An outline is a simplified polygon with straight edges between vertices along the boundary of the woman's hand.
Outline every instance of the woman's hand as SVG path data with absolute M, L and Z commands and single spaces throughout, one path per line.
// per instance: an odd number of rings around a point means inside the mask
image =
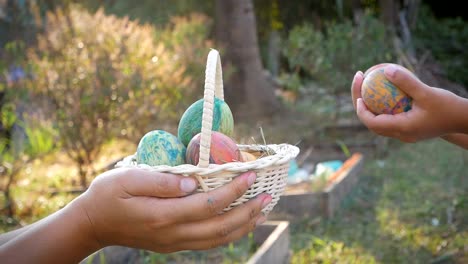
M 192 178 L 170 174 L 159 173 L 135 168 L 120 168 L 106 172 L 95 179 L 88 190 L 71 202 L 65 207 L 33 224 L 2 235 L 0 249 L 0 258 L 3 263 L 53 263 L 57 261 L 64 263 L 76 263 L 103 247 L 111 245 L 119 245 L 144 249 L 159 252 L 171 252 L 183 250 L 213 248 L 239 239 L 267 219 L 260 211 L 273 199 L 267 194 L 262 194 L 248 202 L 222 214 L 220 212 L 238 198 L 243 195 L 256 179 L 255 173 L 249 172 L 236 177 L 231 183 L 210 192 L 191 194 L 196 188 L 197 182 Z
M 243 194 L 255 181 L 256 175 L 252 172 L 245 173 L 236 178 L 229 184 L 207 193 L 189 194 L 196 189 L 197 183 L 193 178 L 168 174 L 150 172 L 146 170 L 121 168 L 108 171 L 94 180 L 89 189 L 80 199 L 79 203 L 86 213 L 89 219 L 89 224 L 95 235 L 96 239 L 102 247 L 110 245 L 120 245 L 151 250 L 158 252 L 171 252 L 189 249 L 206 249 L 216 247 L 238 239 L 254 229 L 259 224 L 266 220 L 261 211 L 271 200 L 271 195 L 263 194 L 245 204 L 222 214 L 220 212 Z

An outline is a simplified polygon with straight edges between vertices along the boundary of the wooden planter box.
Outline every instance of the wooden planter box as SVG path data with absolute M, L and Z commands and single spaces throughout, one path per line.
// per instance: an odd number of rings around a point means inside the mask
M 304 217 L 311 218 L 318 217 L 333 218 L 334 214 L 339 210 L 342 201 L 353 188 L 358 181 L 359 175 L 362 169 L 364 158 L 361 153 L 356 153 L 343 163 L 342 167 L 331 176 L 328 181 L 325 188 L 319 192 L 315 192 L 304 190 L 292 193 L 285 192 L 270 214 L 268 219 L 276 219 L 291 220 Z
M 259 247 L 257 251 L 248 259 L 247 264 L 263 264 L 288 263 L 290 257 L 289 248 L 290 244 L 289 231 L 289 222 L 285 221 L 268 221 L 254 229 L 253 238 L 255 242 Z M 87 263 L 98 264 L 103 263 L 112 264 L 143 263 L 138 249 L 119 246 L 111 246 L 105 248 L 86 259 L 81 262 L 81 264 L 89 264 Z M 219 263 L 216 261 L 206 263 Z
M 247 262 L 247 264 L 264 264 L 285 263 L 289 263 L 290 254 L 289 251 L 290 242 L 289 229 L 289 222 L 285 221 L 268 221 L 256 228 L 254 232 L 254 239 L 257 244 L 261 245 L 253 256 L 251 256 Z

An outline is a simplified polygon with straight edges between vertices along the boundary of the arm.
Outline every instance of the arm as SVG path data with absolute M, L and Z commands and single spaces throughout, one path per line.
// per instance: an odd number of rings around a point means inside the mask
M 207 193 L 192 193 L 196 188 L 196 181 L 188 177 L 152 172 L 140 169 L 117 169 L 106 172 L 95 179 L 88 190 L 62 209 L 32 225 L 2 236 L 8 241 L 0 246 L 0 259 L 5 263 L 52 263 L 58 259 L 63 263 L 77 263 L 95 251 L 110 245 L 119 245 L 150 250 L 163 253 L 191 249 L 209 249 L 239 239 L 267 219 L 260 212 L 271 200 L 271 195 L 261 194 L 256 198 L 223 214 L 218 214 L 240 196 L 252 185 L 256 177 L 254 173 L 246 173 L 236 178 L 229 184 Z
M 447 141 L 457 145 L 463 148 L 468 150 L 468 134 L 454 133 L 452 134 L 450 134 L 442 136 L 443 139 Z
M 47 218 L 44 218 L 32 224 L 16 229 L 6 233 L 0 234 L 0 247 L 7 242 L 11 240 L 35 226 L 36 226 L 43 222 Z
M 376 116 L 367 109 L 361 97 L 361 87 L 364 76 L 361 72 L 356 73 L 352 86 L 352 92 L 353 102 L 359 119 L 372 131 L 380 135 L 395 138 L 407 142 L 415 142 L 426 139 L 437 137 L 442 137 L 451 139 L 447 141 L 457 144 L 464 144 L 459 135 L 457 136 L 451 136 L 451 134 L 468 134 L 468 99 L 460 97 L 449 91 L 442 89 L 428 86 L 422 82 L 406 69 L 400 66 L 391 66 L 387 63 L 378 67 L 385 67 L 385 73 L 388 79 L 406 93 L 413 98 L 412 110 L 395 115 L 388 115 L 384 114 Z
M 18 236 L 30 228 L 33 224 L 30 225 L 26 226 L 25 226 L 11 231 L 6 233 L 0 234 L 0 246 L 1 246 L 7 242 Z M 34 223 L 37 224 L 38 222 Z
M 4 263 L 27 263 L 33 261 L 39 263 L 53 262 L 58 259 L 62 260 L 66 263 L 77 263 L 87 256 L 100 248 L 97 242 L 93 237 L 92 230 L 86 217 L 79 205 L 78 199 L 69 204 L 64 208 L 49 216 L 37 223 L 25 228 L 25 230 L 0 247 L 0 254 L 1 258 Z

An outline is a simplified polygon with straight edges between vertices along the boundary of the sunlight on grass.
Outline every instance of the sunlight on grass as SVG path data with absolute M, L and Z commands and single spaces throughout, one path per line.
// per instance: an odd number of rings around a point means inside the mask
M 312 225 L 308 224 L 309 220 L 294 225 L 292 235 L 295 263 L 432 263 L 462 263 L 466 260 L 468 240 L 468 202 L 467 198 L 468 182 L 466 178 L 468 166 L 468 152 L 441 140 L 433 140 L 414 144 L 396 144 L 397 148 L 389 150 L 390 155 L 383 160 L 376 160 L 371 156 L 366 158 L 366 164 L 359 183 L 348 199 L 342 204 L 343 208 L 335 218 Z M 337 244 L 343 244 L 343 250 L 338 252 L 333 251 Z M 355 258 L 353 254 L 370 257 L 362 261 Z M 317 247 L 315 236 L 321 241 Z M 313 254 L 314 259 L 307 255 Z M 335 252 L 330 256 L 329 251 Z M 341 252 L 348 252 L 345 256 Z
M 342 242 L 314 237 L 304 249 L 300 250 L 293 255 L 291 259 L 291 263 L 296 264 L 323 263 L 366 263 L 370 264 L 379 262 L 374 257 L 362 247 L 358 246 L 349 247 Z
M 467 193 L 466 173 L 468 157 L 467 152 L 444 142 L 432 141 L 423 144 L 409 145 L 404 146 L 398 153 L 390 156 L 385 167 L 375 172 L 375 177 L 382 177 L 384 181 L 380 199 L 377 203 L 376 216 L 382 232 L 388 235 L 401 243 L 402 247 L 407 247 L 416 250 L 422 248 L 429 251 L 432 255 L 437 255 L 448 250 L 462 250 L 464 244 L 460 244 L 460 239 L 468 245 L 468 233 L 463 223 L 468 217 L 466 210 L 460 209 L 467 206 L 463 204 Z
M 427 226 L 413 226 L 406 224 L 399 219 L 397 211 L 393 211 L 388 208 L 378 210 L 377 215 L 378 221 L 383 232 L 391 236 L 395 240 L 400 242 L 402 247 L 406 247 L 412 250 L 416 250 L 421 247 L 430 249 L 431 253 L 438 253 L 436 249 L 442 246 L 446 245 L 446 241 L 441 238 L 437 236 L 430 236 L 428 230 Z

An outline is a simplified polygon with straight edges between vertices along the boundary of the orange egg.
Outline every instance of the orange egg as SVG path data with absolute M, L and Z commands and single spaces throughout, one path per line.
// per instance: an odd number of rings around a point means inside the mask
M 244 162 L 253 161 L 257 159 L 257 157 L 251 153 L 250 152 L 242 151 L 240 152 L 241 156 L 241 161 Z

